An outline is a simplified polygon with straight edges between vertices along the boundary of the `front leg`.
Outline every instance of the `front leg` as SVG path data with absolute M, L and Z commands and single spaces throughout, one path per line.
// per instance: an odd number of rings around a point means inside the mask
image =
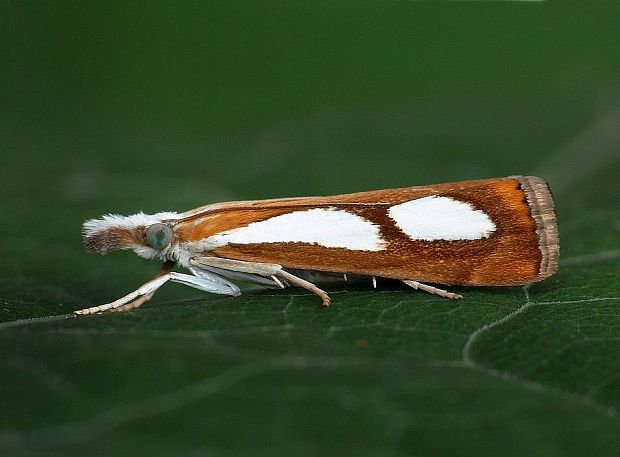
M 154 295 L 156 291 L 153 291 L 119 307 L 110 309 L 110 312 L 123 312 L 138 308 L 143 304 L 151 299 Z M 154 279 L 163 276 L 171 271 L 174 265 L 174 261 L 166 260 L 162 265 L 158 273 Z
M 209 277 L 200 277 L 169 271 L 158 276 L 144 284 L 134 291 L 121 298 L 110 303 L 82 309 L 73 312 L 77 315 L 86 315 L 109 311 L 124 311 L 135 308 L 151 298 L 156 291 L 167 282 L 170 281 L 186 285 L 203 291 L 212 293 L 236 296 L 240 295 L 240 291 L 237 286 L 214 274 Z M 138 305 L 134 306 L 137 301 Z
M 145 301 L 153 295 L 157 289 L 170 280 L 170 272 L 149 281 L 134 291 L 119 299 L 109 303 L 88 308 L 86 308 L 74 311 L 75 315 L 88 315 L 117 309 L 136 301 Z

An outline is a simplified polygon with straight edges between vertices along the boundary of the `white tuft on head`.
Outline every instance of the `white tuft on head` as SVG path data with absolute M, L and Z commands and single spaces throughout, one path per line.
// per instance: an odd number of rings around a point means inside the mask
M 165 220 L 172 220 L 180 218 L 179 214 L 175 212 L 162 212 L 151 215 L 142 212 L 127 216 L 115 214 L 108 214 L 103 216 L 99 219 L 90 219 L 83 223 L 83 233 L 84 237 L 91 237 L 102 233 L 113 228 L 121 228 L 134 229 L 142 226 L 146 227 L 155 223 L 159 223 Z
M 157 257 L 164 257 L 170 249 L 158 250 L 154 249 L 140 241 L 139 233 L 152 224 L 178 219 L 182 216 L 175 212 L 162 212 L 150 215 L 141 212 L 130 216 L 123 216 L 115 214 L 108 214 L 99 219 L 90 219 L 84 223 L 82 232 L 87 249 L 104 254 L 115 249 L 131 249 L 143 258 L 151 259 Z

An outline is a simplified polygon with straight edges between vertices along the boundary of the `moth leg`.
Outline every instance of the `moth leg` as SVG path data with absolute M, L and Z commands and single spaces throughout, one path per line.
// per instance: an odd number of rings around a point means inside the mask
M 402 282 L 411 287 L 417 290 L 423 290 L 423 291 L 453 300 L 457 300 L 463 298 L 461 295 L 454 293 L 441 289 L 425 284 L 412 280 L 402 280 Z
M 283 278 L 291 284 L 304 288 L 313 293 L 319 296 L 322 300 L 322 308 L 330 308 L 330 298 L 328 294 L 324 291 L 312 283 L 289 273 L 283 270 L 279 270 L 275 275 L 277 277 Z
M 143 304 L 151 299 L 154 295 L 154 291 L 146 295 L 140 297 L 128 303 L 115 308 L 110 309 L 110 312 L 123 312 L 138 308 Z M 169 273 L 174 265 L 174 262 L 170 261 L 165 261 L 162 265 L 158 273 L 155 278 L 165 275 L 167 273 Z
M 134 291 L 110 303 L 82 309 L 73 312 L 77 315 L 87 315 L 106 311 L 120 307 L 142 297 L 151 295 L 171 278 L 170 273 L 166 273 L 147 282 Z
M 282 289 L 286 288 L 287 286 L 281 281 L 276 277 L 278 276 L 272 275 L 271 278 L 277 285 L 279 287 Z
M 322 300 L 322 307 L 327 309 L 330 305 L 330 299 L 327 293 L 312 283 L 285 271 L 281 265 L 276 264 L 248 262 L 216 257 L 194 257 L 190 259 L 190 264 L 205 269 L 214 268 L 222 270 L 227 270 L 236 273 L 255 275 L 269 278 L 278 286 L 292 285 L 302 287 L 319 296 Z M 222 271 L 221 274 L 226 274 Z
M 133 301 L 139 301 L 141 305 L 146 301 L 145 297 L 151 296 L 162 286 L 168 281 L 179 283 L 207 292 L 236 296 L 240 294 L 240 290 L 237 286 L 214 274 L 208 278 L 203 278 L 175 272 L 168 272 L 149 281 L 134 291 L 119 299 L 110 303 L 74 311 L 78 315 L 86 315 L 118 309 L 126 305 L 133 305 Z M 128 308 L 131 309 L 136 306 L 132 306 Z
M 111 308 L 108 312 L 125 312 L 139 307 L 143 304 L 151 299 L 155 294 L 152 292 L 133 301 L 124 305 L 120 306 L 116 308 Z
M 277 264 L 251 262 L 228 259 L 212 256 L 190 257 L 190 264 L 200 267 L 215 267 L 220 269 L 234 271 L 234 272 L 254 274 L 267 277 L 274 275 L 282 269 L 282 266 Z
M 227 259 L 211 256 L 202 256 L 200 257 L 192 257 L 189 261 L 191 266 L 190 269 L 195 275 L 199 276 L 206 271 L 230 278 L 244 281 L 272 288 L 284 288 L 289 285 L 279 280 L 274 274 L 283 268 L 279 265 L 273 264 L 249 262 Z
M 241 294 L 239 287 L 223 278 L 213 273 L 204 276 L 205 271 L 201 277 L 173 272 L 169 273 L 171 281 L 185 285 L 207 292 L 225 295 L 237 296 Z
M 210 267 L 204 266 L 200 267 L 190 266 L 190 270 L 194 275 L 199 276 L 206 274 L 214 273 L 217 275 L 230 279 L 244 281 L 271 288 L 284 288 L 284 285 L 273 275 L 268 278 L 255 274 L 242 272 L 238 272 L 231 270 L 227 270 L 215 267 Z

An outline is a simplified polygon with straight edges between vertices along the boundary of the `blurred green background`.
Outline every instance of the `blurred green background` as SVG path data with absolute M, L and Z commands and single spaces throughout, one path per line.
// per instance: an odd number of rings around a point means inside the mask
M 288 2 L 14 2 L 0 2 L 0 210 L 2 214 L 0 253 L 0 449 L 3 455 L 152 455 L 156 456 L 267 455 L 618 455 L 620 392 L 619 188 L 620 164 L 620 7 L 616 4 L 577 6 L 540 3 Z M 515 174 L 537 174 L 548 180 L 556 195 L 562 244 L 561 269 L 555 277 L 531 288 L 529 302 L 522 289 L 456 289 L 467 298 L 458 304 L 411 291 L 396 284 L 332 286 L 334 308 L 325 313 L 303 291 L 250 292 L 236 299 L 208 296 L 176 286 L 165 287 L 149 305 L 128 314 L 52 319 L 79 308 L 116 299 L 148 279 L 159 267 L 125 252 L 102 258 L 84 253 L 80 237 L 81 221 L 109 212 L 181 210 L 224 200 L 330 194 Z

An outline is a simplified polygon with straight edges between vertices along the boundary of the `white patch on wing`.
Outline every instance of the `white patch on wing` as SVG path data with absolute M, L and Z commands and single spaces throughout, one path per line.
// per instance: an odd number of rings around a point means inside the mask
M 209 237 L 205 242 L 205 246 L 211 249 L 229 244 L 241 244 L 294 242 L 314 244 L 332 248 L 344 248 L 352 250 L 378 251 L 384 249 L 385 243 L 380 235 L 378 226 L 352 213 L 334 208 L 317 208 L 308 210 L 290 212 L 242 227 L 223 232 Z
M 429 241 L 440 240 L 474 240 L 488 237 L 497 227 L 487 214 L 480 210 L 476 210 L 473 206 L 468 203 L 441 196 L 429 196 L 392 206 L 389 210 L 389 215 L 395 222 L 398 228 L 412 239 Z

